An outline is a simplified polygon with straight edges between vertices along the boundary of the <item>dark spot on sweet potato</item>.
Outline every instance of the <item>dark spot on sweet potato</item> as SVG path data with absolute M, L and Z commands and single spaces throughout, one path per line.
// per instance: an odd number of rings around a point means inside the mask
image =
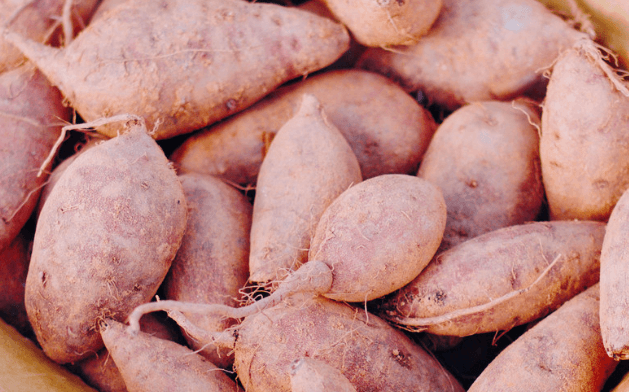
M 397 349 L 393 349 L 391 353 L 392 358 L 403 367 L 410 370 L 411 368 L 411 364 L 410 355 L 409 353 L 405 353 Z

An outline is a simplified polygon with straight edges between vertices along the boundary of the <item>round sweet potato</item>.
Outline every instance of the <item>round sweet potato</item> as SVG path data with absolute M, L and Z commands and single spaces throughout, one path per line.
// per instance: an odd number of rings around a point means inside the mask
M 541 175 L 539 156 L 538 115 L 532 107 L 524 102 L 514 103 L 489 101 L 470 104 L 455 111 L 440 125 L 431 142 L 422 161 L 417 175 L 431 182 L 440 188 L 446 202 L 448 216 L 443 239 L 439 251 L 445 250 L 466 240 L 494 230 L 535 220 L 541 209 L 544 194 Z

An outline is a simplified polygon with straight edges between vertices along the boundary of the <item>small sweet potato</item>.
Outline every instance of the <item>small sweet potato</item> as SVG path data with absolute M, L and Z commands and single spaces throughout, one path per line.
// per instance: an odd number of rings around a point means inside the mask
M 310 241 L 318 221 L 326 208 L 342 193 L 351 186 L 362 181 L 359 164 L 346 140 L 335 126 L 328 121 L 317 99 L 312 95 L 304 94 L 299 112 L 279 130 L 260 168 L 253 207 L 250 241 L 249 267 L 250 275 L 249 280 L 253 282 L 266 282 L 283 279 L 289 271 L 296 269 L 307 260 Z
M 575 30 L 537 1 L 533 0 L 478 0 L 474 1 L 444 0 L 441 13 L 428 34 L 420 39 L 417 44 L 406 47 L 397 47 L 393 50 L 370 48 L 362 56 L 356 66 L 383 74 L 396 81 L 407 91 L 421 90 L 430 101 L 451 111 L 468 102 L 512 99 L 543 82 L 542 69 L 551 65 L 561 51 L 568 48 L 585 35 Z
M 7 33 L 5 37 L 35 63 L 62 92 L 86 122 L 123 113 L 133 113 L 144 118 L 150 130 L 160 120 L 154 138 L 161 139 L 194 131 L 246 108 L 286 81 L 316 71 L 335 61 L 348 48 L 349 36 L 344 27 L 338 23 L 298 9 L 271 4 L 251 3 L 240 0 L 180 0 L 165 2 L 144 0 L 124 2 L 93 22 L 65 49 L 57 49 L 27 40 L 15 33 Z M 116 135 L 116 127 L 102 126 L 97 129 L 111 137 Z
M 606 225 L 599 222 L 557 221 L 552 222 L 537 222 L 504 228 L 484 234 L 455 246 L 440 254 L 410 283 L 383 302 L 381 312 L 385 318 L 413 330 L 425 330 L 430 333 L 453 336 L 466 336 L 479 333 L 507 330 L 544 316 L 578 293 L 599 281 L 600 255 Z
M 129 131 L 98 145 L 81 154 L 65 171 L 48 198 L 37 222 L 31 260 L 26 282 L 26 309 L 39 343 L 48 356 L 59 363 L 74 362 L 89 356 L 102 347 L 102 341 L 96 327 L 98 320 L 106 317 L 124 320 L 134 307 L 150 300 L 162 282 L 181 243 L 187 220 L 186 200 L 178 178 L 158 145 L 148 134 L 140 119 L 128 122 Z
M 607 356 L 602 343 L 598 312 L 599 308 L 599 288 L 597 284 L 567 302 L 557 310 L 526 332 L 499 354 L 487 367 L 469 388 L 467 392 L 496 392 L 545 391 L 568 392 L 576 391 L 591 392 L 599 392 L 618 363 Z
M 617 360 L 629 359 L 629 328 L 626 323 L 629 318 L 629 293 L 626 279 L 629 260 L 626 249 L 625 241 L 629 232 L 629 189 L 623 195 L 613 209 L 607 225 L 607 229 L 602 247 L 601 259 L 600 294 L 600 315 L 601 331 L 605 348 L 609 356 Z
M 331 123 L 335 125 L 347 140 L 359 162 L 364 180 L 382 174 L 414 174 L 436 128 L 432 115 L 398 86 L 381 75 L 356 69 L 348 69 L 325 72 L 281 88 L 272 93 L 248 109 L 226 120 L 192 135 L 170 156 L 180 172 L 199 172 L 214 175 L 242 185 L 255 185 L 261 163 L 275 134 L 298 111 L 302 95 L 306 93 L 316 96 Z
M 42 165 L 60 133 L 64 121 L 69 119 L 69 111 L 62 105 L 62 96 L 34 66 L 30 63 L 0 75 L 0 139 L 2 143 L 0 150 L 0 252 L 10 244 L 25 224 L 36 206 L 41 188 L 46 181 L 47 175 L 37 176 L 37 169 Z
M 190 173 L 179 176 L 187 201 L 189 212 L 187 228 L 184 238 L 162 287 L 164 298 L 174 300 L 237 306 L 240 298 L 240 290 L 246 285 L 249 275 L 249 240 L 252 210 L 251 203 L 239 191 L 215 177 L 199 174 Z M 230 366 L 234 357 L 227 352 L 221 352 L 214 346 L 201 347 L 194 339 L 188 339 L 188 344 L 195 350 L 204 349 L 199 353 L 216 365 L 223 368 Z M 186 316 L 197 325 L 207 330 L 222 331 L 234 323 L 232 319 L 220 319 L 187 313 Z
M 395 45 L 407 45 L 414 44 L 427 33 L 441 11 L 442 0 L 408 0 L 404 1 L 390 0 L 364 1 L 354 0 L 323 0 L 335 17 L 344 24 L 360 44 L 373 47 L 385 47 Z
M 578 45 L 562 54 L 553 67 L 549 83 L 542 116 L 542 134 L 540 142 L 540 153 L 543 180 L 548 202 L 551 219 L 563 220 L 573 219 L 606 221 L 619 198 L 629 186 L 629 134 L 623 130 L 629 128 L 629 89 L 627 85 L 617 80 L 615 73 L 601 58 L 601 54 L 591 41 L 582 41 Z
M 539 159 L 539 138 L 536 126 L 539 122 L 539 117 L 533 108 L 524 102 L 514 103 L 487 101 L 467 105 L 455 111 L 440 125 L 431 142 L 422 161 L 417 175 L 440 187 L 446 202 L 448 217 L 440 252 L 464 241 L 490 231 L 535 220 L 541 209 L 544 194 Z
M 107 318 L 100 326 L 100 333 L 110 354 L 121 373 L 128 391 L 133 392 L 213 391 L 220 392 L 233 392 L 238 390 L 236 385 L 225 373 L 203 357 L 186 347 L 170 341 L 161 339 L 144 332 L 130 333 L 123 324 Z

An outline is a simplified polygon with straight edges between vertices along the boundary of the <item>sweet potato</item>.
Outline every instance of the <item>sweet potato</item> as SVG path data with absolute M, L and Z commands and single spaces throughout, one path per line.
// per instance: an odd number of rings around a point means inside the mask
M 305 357 L 295 361 L 291 366 L 290 379 L 291 377 L 291 392 L 327 392 L 333 390 L 337 392 L 357 392 L 354 387 L 340 371 L 324 362 L 309 357 Z
M 421 90 L 430 101 L 452 111 L 467 102 L 491 100 L 507 100 L 515 97 L 543 82 L 541 69 L 550 65 L 562 50 L 566 49 L 586 35 L 578 32 L 535 0 L 480 0 L 474 1 L 444 0 L 440 15 L 429 33 L 414 45 L 389 51 L 374 48 L 366 51 L 358 62 L 359 67 L 379 72 L 395 80 L 407 91 Z
M 350 0 L 323 0 L 335 17 L 345 25 L 360 44 L 373 47 L 383 47 L 395 45 L 409 45 L 414 44 L 427 33 L 441 11 L 442 0 L 408 0 L 404 1 L 390 0 L 364 1 Z
M 625 241 L 629 232 L 629 191 L 625 191 L 613 209 L 607 225 L 607 229 L 602 247 L 601 260 L 600 293 L 600 316 L 601 330 L 604 346 L 609 356 L 617 360 L 629 359 L 629 342 L 627 322 L 629 315 L 629 309 L 628 305 L 629 293 L 626 288 L 626 274 L 628 259 Z
M 162 290 L 166 299 L 237 306 L 240 298 L 240 291 L 245 285 L 249 276 L 249 241 L 252 207 L 247 198 L 234 188 L 219 179 L 210 176 L 190 173 L 179 176 L 188 203 L 189 217 L 186 233 L 168 274 L 163 284 Z M 219 352 L 215 346 L 203 347 L 192 339 L 187 339 L 189 346 L 195 350 L 204 349 L 199 353 L 216 365 L 223 368 L 230 366 L 234 357 L 227 352 Z M 233 324 L 234 320 L 227 319 L 219 320 L 194 314 L 185 314 L 191 321 L 205 329 L 216 331 L 221 331 Z
M 26 309 L 37 338 L 46 354 L 59 363 L 75 362 L 90 355 L 102 347 L 102 341 L 96 327 L 98 320 L 107 317 L 123 320 L 134 307 L 150 300 L 162 282 L 181 243 L 186 225 L 187 214 L 186 201 L 180 183 L 159 146 L 148 134 L 141 119 L 128 122 L 128 132 L 95 146 L 79 156 L 66 170 L 52 191 L 41 212 L 36 228 L 31 260 L 26 282 Z
M 234 308 L 218 304 L 202 304 L 167 300 L 139 305 L 128 318 L 133 329 L 139 329 L 138 322 L 142 314 L 159 310 L 168 310 L 209 314 L 215 317 L 243 318 L 278 304 L 287 298 L 298 293 L 320 295 L 340 301 L 357 302 L 369 301 L 399 289 L 415 278 L 432 258 L 438 247 L 442 237 L 446 219 L 446 209 L 444 200 L 438 188 L 427 181 L 414 176 L 404 175 L 383 175 L 359 183 L 341 194 L 323 213 L 311 241 L 308 262 L 283 280 L 271 295 L 244 307 Z
M 318 221 L 326 208 L 342 193 L 351 186 L 362 181 L 359 164 L 352 150 L 338 129 L 328 122 L 319 102 L 313 95 L 304 94 L 298 113 L 279 130 L 261 166 L 256 188 L 251 227 L 249 264 L 250 282 L 267 282 L 284 278 L 288 271 L 296 269 L 307 260 L 310 241 Z
M 52 361 L 31 341 L 23 336 L 12 327 L 0 319 L 0 370 L 0 390 L 4 391 L 19 392 L 45 391 L 54 392 L 97 392 L 88 386 L 77 376 Z
M 359 162 L 364 180 L 382 174 L 414 174 L 436 128 L 432 115 L 395 84 L 380 75 L 355 69 L 325 72 L 281 88 L 246 110 L 226 120 L 192 135 L 172 154 L 171 158 L 181 172 L 198 172 L 210 174 L 244 185 L 255 185 L 260 165 L 275 134 L 298 111 L 302 95 L 306 93 L 315 95 L 320 102 L 330 122 L 336 126 L 346 138 Z
M 145 0 L 127 2 L 116 7 L 91 24 L 69 45 L 61 50 L 26 40 L 16 33 L 7 33 L 5 37 L 36 63 L 86 121 L 124 113 L 133 113 L 144 117 L 150 130 L 160 120 L 154 138 L 161 139 L 193 131 L 244 109 L 286 81 L 320 69 L 336 60 L 348 48 L 349 36 L 342 25 L 304 11 L 272 4 L 250 3 L 239 0 L 182 0 L 166 2 Z M 98 129 L 111 137 L 116 135 L 115 127 L 103 126 Z
M 551 218 L 559 220 L 568 219 L 597 220 L 606 221 L 619 198 L 629 186 L 629 134 L 623 130 L 629 127 L 629 88 L 618 80 L 614 72 L 601 58 L 601 54 L 590 41 L 583 41 L 561 55 L 553 67 L 542 115 L 542 134 L 540 142 L 540 153 L 543 180 Z
M 158 338 L 144 332 L 134 333 L 129 333 L 123 324 L 107 318 L 100 326 L 101 334 L 109 352 L 121 373 L 129 392 L 145 392 L 202 391 L 233 392 L 238 390 L 236 384 L 228 376 L 206 359 L 187 348 L 176 343 Z
M 557 221 L 553 222 L 538 222 L 498 229 L 462 243 L 438 255 L 412 282 L 383 302 L 380 312 L 389 320 L 414 330 L 425 330 L 430 333 L 454 336 L 465 336 L 478 333 L 506 330 L 544 316 L 578 293 L 599 281 L 600 253 L 605 233 L 605 224 L 597 222 Z
M 41 166 L 60 133 L 62 122 L 69 119 L 69 113 L 62 103 L 62 96 L 32 64 L 26 64 L 19 68 L 0 74 L 0 138 L 2 142 L 0 150 L 0 252 L 7 247 L 18 234 L 35 208 L 41 188 L 46 181 L 47 175 L 37 177 L 37 169 Z
M 242 384 L 248 392 L 275 391 L 291 391 L 290 366 L 297 360 L 306 356 L 324 362 L 340 371 L 359 392 L 374 391 L 464 391 L 456 379 L 429 354 L 415 344 L 403 333 L 367 311 L 342 303 L 320 297 L 313 298 L 311 292 L 300 296 L 295 296 L 276 306 L 245 318 L 231 335 L 208 333 L 178 317 L 174 319 L 201 340 L 232 346 L 235 352 L 234 367 Z
M 606 380 L 613 371 L 618 363 L 607 356 L 603 347 L 598 313 L 599 305 L 599 288 L 597 284 L 569 301 L 521 336 L 498 355 L 481 374 L 468 390 L 469 392 L 546 391 L 566 392 L 571 391 L 597 392 L 601 390 Z
M 4 251 L 0 252 L 0 318 L 19 330 L 23 334 L 30 332 L 30 327 L 24 303 L 25 293 L 24 285 L 26 280 L 30 256 L 30 242 L 32 236 L 23 230 Z
M 532 107 L 524 102 L 514 103 L 489 101 L 475 103 L 461 108 L 451 114 L 440 126 L 434 136 L 422 161 L 417 175 L 437 185 L 442 192 L 446 203 L 448 217 L 440 252 L 466 240 L 494 230 L 535 220 L 541 209 L 544 194 L 543 189 L 539 157 L 538 115 Z
M 55 30 L 59 31 L 63 13 L 63 7 L 67 0 L 46 0 L 42 1 L 22 0 L 0 0 L 0 31 L 6 28 L 38 42 L 44 43 L 54 38 Z M 77 31 L 86 26 L 99 0 L 73 0 L 71 6 L 70 21 Z M 24 55 L 0 34 L 0 73 L 17 67 L 26 61 Z
M 128 390 L 120 372 L 111 356 L 105 347 L 98 354 L 77 363 L 70 369 L 78 374 L 90 385 L 96 388 L 101 392 L 127 392 Z M 141 326 L 143 332 L 157 338 L 172 341 L 176 341 L 179 336 L 170 326 L 165 324 L 163 319 L 159 318 L 154 313 L 141 320 Z

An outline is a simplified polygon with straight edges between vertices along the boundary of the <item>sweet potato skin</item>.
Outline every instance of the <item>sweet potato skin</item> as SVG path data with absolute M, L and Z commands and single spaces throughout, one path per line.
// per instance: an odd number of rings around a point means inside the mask
M 246 285 L 249 275 L 249 239 L 251 224 L 252 206 L 248 199 L 237 190 L 219 179 L 211 176 L 193 173 L 179 175 L 186 198 L 189 211 L 188 227 L 162 288 L 165 299 L 213 304 L 221 304 L 236 307 L 241 296 L 239 291 Z M 227 352 L 217 352 L 217 348 L 212 345 L 204 347 L 193 339 L 187 338 L 189 346 L 195 350 L 204 349 L 199 353 L 221 368 L 230 366 L 234 357 Z M 184 315 L 196 325 L 209 331 L 221 331 L 234 324 L 234 319 L 218 319 L 190 313 Z
M 24 335 L 31 331 L 24 303 L 25 293 L 24 286 L 26 279 L 29 264 L 30 254 L 30 243 L 33 235 L 24 230 L 0 253 L 0 317 L 17 329 Z
M 266 282 L 283 279 L 289 271 L 294 270 L 306 262 L 312 236 L 319 220 L 327 207 L 342 193 L 351 186 L 362 181 L 359 164 L 348 143 L 336 127 L 329 122 L 318 100 L 312 95 L 304 94 L 299 112 L 280 129 L 261 166 L 253 208 L 249 262 L 250 282 Z
M 213 364 L 188 348 L 171 341 L 161 339 L 140 331 L 135 334 L 128 332 L 124 324 L 108 319 L 100 328 L 105 344 L 121 373 L 129 392 L 153 391 L 158 392 L 185 391 L 205 391 L 228 392 L 237 391 L 237 387 L 231 379 Z
M 431 356 L 402 333 L 375 316 L 357 308 L 320 297 L 305 300 L 294 298 L 294 302 L 285 303 L 244 319 L 239 328 L 235 348 L 235 367 L 239 379 L 248 392 L 271 391 L 291 392 L 290 367 L 295 360 L 305 356 L 320 360 L 337 369 L 361 392 L 372 391 L 463 391 L 458 382 Z
M 626 323 L 628 318 L 627 300 L 629 295 L 626 285 L 626 273 L 628 260 L 625 241 L 629 232 L 629 192 L 625 191 L 613 209 L 607 225 L 607 229 L 602 247 L 601 260 L 600 295 L 600 315 L 601 331 L 605 348 L 609 356 L 617 360 L 629 359 L 629 340 L 627 336 L 628 332 Z
M 542 136 L 540 142 L 540 152 L 543 180 L 548 202 L 551 219 L 561 220 L 574 219 L 607 221 L 615 204 L 629 185 L 629 135 L 624 131 L 629 125 L 629 98 L 616 90 L 593 56 L 587 53 L 582 46 L 564 52 L 554 65 L 549 83 L 542 116 Z M 585 101 L 583 97 L 593 97 Z
M 539 157 L 539 138 L 536 126 L 540 121 L 536 112 L 528 104 L 487 101 L 464 106 L 451 114 L 438 128 L 422 161 L 417 175 L 437 185 L 443 193 L 447 208 L 448 218 L 444 235 L 439 251 L 445 250 L 464 241 L 490 231 L 535 220 L 540 211 L 544 195 Z
M 496 357 L 470 387 L 468 392 L 497 391 L 505 392 L 526 391 L 601 391 L 606 380 L 613 371 L 618 363 L 607 356 L 603 347 L 598 317 L 599 300 L 598 283 L 572 299 L 521 336 Z
M 144 118 L 150 130 L 160 120 L 154 138 L 161 139 L 191 132 L 244 109 L 286 81 L 316 71 L 335 61 L 348 48 L 349 36 L 344 27 L 336 22 L 296 9 L 273 4 L 251 3 L 239 0 L 183 0 L 164 2 L 145 0 L 122 3 L 92 23 L 68 46 L 61 51 L 27 42 L 14 34 L 6 36 L 30 58 L 63 93 L 80 115 L 87 121 L 124 113 L 133 113 Z M 114 127 L 104 126 L 98 130 L 111 137 L 117 135 Z
M 518 96 L 541 81 L 543 76 L 539 70 L 550 65 L 559 54 L 585 35 L 574 30 L 535 0 L 492 0 L 472 1 L 444 0 L 442 10 L 430 32 L 414 45 L 407 47 L 396 47 L 394 51 L 371 48 L 364 53 L 356 66 L 383 74 L 396 81 L 407 91 L 421 90 L 431 102 L 450 110 L 455 109 L 469 102 L 491 100 L 508 100 Z
M 455 336 L 466 336 L 478 333 L 506 330 L 544 316 L 578 293 L 598 282 L 600 263 L 600 253 L 605 233 L 605 224 L 598 222 L 557 221 L 553 222 L 537 222 L 509 227 L 490 232 L 462 243 L 438 255 L 415 280 L 385 300 L 381 308 L 384 317 L 403 325 L 411 325 L 435 334 Z M 480 311 L 424 324 L 414 323 L 413 319 L 421 319 L 446 315 L 486 304 L 518 290 L 525 290 L 521 294 Z M 533 284 L 556 259 L 555 265 L 551 267 L 538 283 Z
M 329 298 L 342 301 L 357 302 L 368 301 L 390 293 L 404 286 L 420 273 L 434 255 L 441 241 L 446 221 L 446 205 L 439 189 L 427 181 L 413 176 L 398 174 L 390 174 L 372 178 L 354 186 L 343 193 L 326 209 L 316 227 L 307 260 L 321 260 L 333 270 L 333 280 L 331 290 L 323 295 Z
M 323 0 L 335 17 L 346 25 L 356 40 L 362 45 L 374 47 L 385 47 L 395 45 L 410 45 L 415 43 L 427 33 L 441 11 L 442 0 L 373 1 L 331 0 Z
M 138 305 L 149 301 L 162 282 L 180 245 L 185 230 L 187 215 L 186 202 L 181 185 L 159 146 L 139 124 L 131 124 L 131 129 L 126 133 L 92 148 L 79 156 L 66 170 L 53 190 L 43 208 L 36 227 L 32 256 L 26 283 L 26 306 L 30 322 L 45 353 L 59 363 L 73 362 L 88 356 L 102 347 L 102 341 L 96 327 L 97 320 L 107 317 L 123 320 Z
M 62 121 L 69 119 L 69 111 L 62 105 L 62 96 L 32 64 L 28 64 L 0 75 L 0 136 L 2 143 L 0 150 L 0 252 L 9 245 L 18 234 L 35 208 L 41 188 L 47 179 L 47 174 L 37 178 L 37 170 L 44 161 L 60 133 Z
M 336 126 L 346 138 L 359 162 L 363 178 L 367 179 L 382 174 L 414 174 L 435 131 L 436 125 L 432 115 L 395 84 L 380 75 L 356 69 L 347 69 L 326 72 L 312 76 L 303 81 L 282 87 L 248 109 L 226 120 L 190 136 L 170 157 L 181 172 L 198 172 L 210 174 L 244 185 L 255 185 L 261 163 L 276 133 L 297 111 L 304 93 L 315 95 L 320 102 L 330 122 Z

